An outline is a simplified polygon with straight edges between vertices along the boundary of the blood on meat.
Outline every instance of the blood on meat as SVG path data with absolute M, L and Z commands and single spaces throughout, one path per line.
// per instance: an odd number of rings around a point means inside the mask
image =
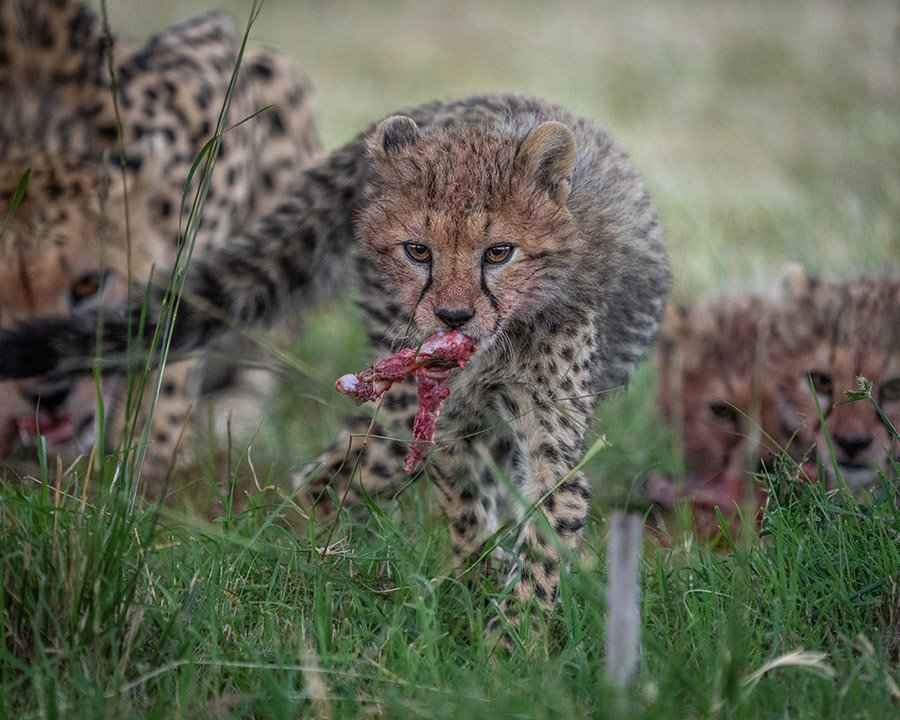
M 351 397 L 359 404 L 377 399 L 395 383 L 403 381 L 407 375 L 414 374 L 417 382 L 419 404 L 413 426 L 413 440 L 408 448 L 404 466 L 406 472 L 413 473 L 424 459 L 434 438 L 436 424 L 443 401 L 449 396 L 450 390 L 446 383 L 451 370 L 464 367 L 476 348 L 474 341 L 464 334 L 454 330 L 437 332 L 424 341 L 419 348 L 405 348 L 394 355 L 359 373 L 343 375 L 336 382 L 337 390 Z

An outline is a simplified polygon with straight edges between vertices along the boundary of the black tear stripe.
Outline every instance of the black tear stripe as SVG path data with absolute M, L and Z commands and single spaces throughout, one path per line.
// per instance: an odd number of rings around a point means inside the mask
M 484 268 L 482 265 L 480 276 L 480 283 L 481 289 L 485 296 L 487 297 L 492 308 L 495 312 L 499 312 L 499 303 L 497 299 L 488 287 L 486 275 Z
M 433 280 L 432 271 L 432 267 L 429 263 L 428 272 L 428 277 L 425 283 L 420 291 L 416 304 L 416 306 L 423 300 L 425 295 L 431 287 Z M 415 309 L 414 307 L 411 314 L 415 314 L 416 307 Z

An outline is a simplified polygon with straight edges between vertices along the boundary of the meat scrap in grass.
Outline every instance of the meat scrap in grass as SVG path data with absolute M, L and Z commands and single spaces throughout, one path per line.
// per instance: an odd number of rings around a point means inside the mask
M 424 341 L 419 348 L 404 348 L 396 354 L 357 374 L 346 374 L 336 381 L 337 390 L 353 398 L 358 404 L 377 399 L 395 383 L 403 381 L 408 374 L 415 374 L 418 388 L 419 406 L 414 420 L 413 435 L 416 441 L 409 444 L 404 467 L 407 473 L 411 473 L 418 468 L 427 453 L 430 442 L 433 441 L 436 423 L 443 402 L 451 392 L 446 384 L 450 371 L 455 368 L 463 368 L 476 349 L 474 341 L 466 335 L 454 330 L 437 332 Z
M 667 513 L 672 511 L 682 502 L 689 508 L 695 537 L 702 541 L 712 540 L 721 534 L 718 510 L 725 519 L 737 520 L 737 507 L 746 512 L 752 511 L 757 521 L 761 520 L 761 512 L 768 499 L 767 489 L 747 477 L 724 470 L 705 474 L 690 474 L 679 481 L 655 472 L 644 479 L 643 494 L 657 512 Z M 803 461 L 789 474 L 792 479 L 800 483 L 818 483 L 818 473 L 816 462 Z M 728 527 L 732 537 L 736 536 L 739 527 L 736 523 Z M 751 489 L 747 489 L 747 483 L 751 483 Z M 651 519 L 650 524 L 652 530 L 654 523 Z

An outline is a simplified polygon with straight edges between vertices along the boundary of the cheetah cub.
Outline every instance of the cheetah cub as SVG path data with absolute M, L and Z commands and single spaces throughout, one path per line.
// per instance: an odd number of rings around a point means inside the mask
M 561 544 L 573 546 L 585 525 L 589 486 L 578 466 L 595 405 L 605 391 L 622 386 L 654 340 L 670 281 L 670 271 L 650 197 L 629 159 L 604 132 L 562 107 L 515 96 L 489 96 L 423 106 L 383 120 L 303 174 L 291 197 L 247 235 L 198 259 L 188 288 L 243 322 L 270 320 L 274 312 L 309 299 L 314 278 L 334 267 L 346 252 L 354 253 L 366 324 L 376 357 L 387 357 L 401 345 L 415 345 L 439 329 L 454 329 L 472 338 L 478 349 L 464 369 L 450 373 L 450 393 L 437 423 L 438 443 L 425 466 L 449 522 L 452 550 L 462 569 L 506 519 L 517 532 L 518 561 L 509 570 L 514 598 L 551 606 L 557 593 Z M 357 446 L 346 459 L 347 439 L 338 442 L 310 487 L 320 491 L 325 484 L 381 487 L 402 481 L 403 444 L 362 453 Z M 188 307 L 180 316 L 173 342 L 182 347 L 203 344 L 223 330 L 223 322 Z M 406 427 L 415 410 L 415 387 L 410 382 L 393 387 L 385 396 L 383 419 Z M 81 343 L 76 322 L 57 323 L 69 346 L 48 335 L 41 367 L 57 370 Z M 7 335 L 0 348 L 20 355 L 0 362 L 0 374 L 14 372 L 33 348 L 15 348 L 15 335 Z M 122 327 L 122 315 L 104 318 L 105 346 L 115 348 L 115 326 Z
M 12 328 L 61 313 L 126 302 L 132 277 L 139 283 L 164 272 L 182 250 L 186 221 L 179 211 L 194 160 L 213 134 L 241 48 L 241 37 L 230 19 L 218 13 L 198 17 L 165 30 L 141 47 L 116 34 L 108 57 L 102 20 L 89 6 L 75 0 L 39 2 L 0 0 L 0 328 Z M 319 156 L 318 134 L 312 118 L 309 83 L 284 56 L 268 48 L 247 45 L 230 102 L 230 123 L 269 109 L 225 133 L 196 240 L 196 250 L 229 241 L 275 205 L 301 168 Z M 248 436 L 260 423 L 260 402 L 275 381 L 271 372 L 254 366 L 255 348 L 230 343 L 166 368 L 155 404 L 143 480 L 148 495 L 162 494 L 170 468 L 189 469 L 193 458 L 188 438 L 208 423 L 222 444 L 230 432 Z M 67 464 L 89 453 L 101 439 L 111 447 L 133 427 L 144 427 L 154 401 L 149 391 L 140 396 L 123 373 L 108 372 L 98 386 L 91 375 L 0 383 L 0 459 L 32 459 L 38 446 Z M 120 140 L 128 160 L 123 170 L 108 159 L 118 157 Z M 115 74 L 117 111 L 108 73 Z M 187 212 L 198 182 L 187 195 Z M 102 399 L 105 423 L 97 411 Z
M 401 343 L 415 345 L 437 329 L 456 329 L 474 339 L 478 349 L 466 368 L 451 376 L 449 397 L 437 424 L 439 443 L 427 468 L 449 522 L 452 548 L 458 568 L 463 569 L 505 520 L 518 528 L 515 597 L 551 603 L 556 594 L 558 550 L 533 519 L 523 520 L 537 506 L 562 541 L 572 545 L 584 525 L 589 487 L 576 466 L 584 450 L 585 434 L 600 393 L 626 383 L 632 368 L 653 338 L 669 276 L 649 198 L 627 159 L 601 132 L 561 109 L 536 105 L 501 123 L 473 122 L 450 128 L 421 128 L 408 116 L 384 120 L 366 141 L 373 172 L 357 224 L 368 330 L 381 358 Z M 307 486 L 308 496 L 330 505 L 337 493 L 322 493 L 323 484 L 333 482 L 343 491 L 352 472 L 351 488 L 376 492 L 402 478 L 403 443 L 376 443 L 360 456 L 351 436 L 342 438 L 325 458 L 325 470 Z M 409 428 L 416 405 L 416 385 L 409 381 L 389 391 L 380 416 L 387 428 L 375 436 L 397 436 L 396 427 Z M 350 442 L 354 456 L 344 457 Z
M 801 418 L 804 432 L 812 434 L 822 480 L 830 487 L 838 485 L 838 476 L 852 491 L 862 493 L 877 491 L 882 487 L 882 477 L 896 480 L 900 454 L 900 329 L 900 268 L 893 267 L 884 272 L 863 274 L 840 281 L 811 278 L 797 268 L 785 282 L 786 291 L 781 321 L 791 335 L 801 341 L 802 350 L 795 354 L 792 364 L 783 366 L 777 377 L 782 396 Z M 860 377 L 870 380 L 872 401 L 852 398 Z

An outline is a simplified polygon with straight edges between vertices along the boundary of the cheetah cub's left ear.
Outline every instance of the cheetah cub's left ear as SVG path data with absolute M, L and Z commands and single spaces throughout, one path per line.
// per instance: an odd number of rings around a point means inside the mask
M 415 121 L 408 117 L 399 115 L 389 117 L 378 123 L 367 140 L 367 147 L 371 156 L 382 165 L 389 165 L 391 154 L 404 147 L 416 143 L 420 136 L 420 131 Z
M 526 136 L 519 147 L 516 158 L 516 165 L 519 170 L 532 178 L 549 193 L 552 200 L 561 205 L 565 203 L 571 190 L 571 179 L 575 162 L 575 139 L 571 130 L 565 125 L 556 121 L 547 121 L 533 128 Z

